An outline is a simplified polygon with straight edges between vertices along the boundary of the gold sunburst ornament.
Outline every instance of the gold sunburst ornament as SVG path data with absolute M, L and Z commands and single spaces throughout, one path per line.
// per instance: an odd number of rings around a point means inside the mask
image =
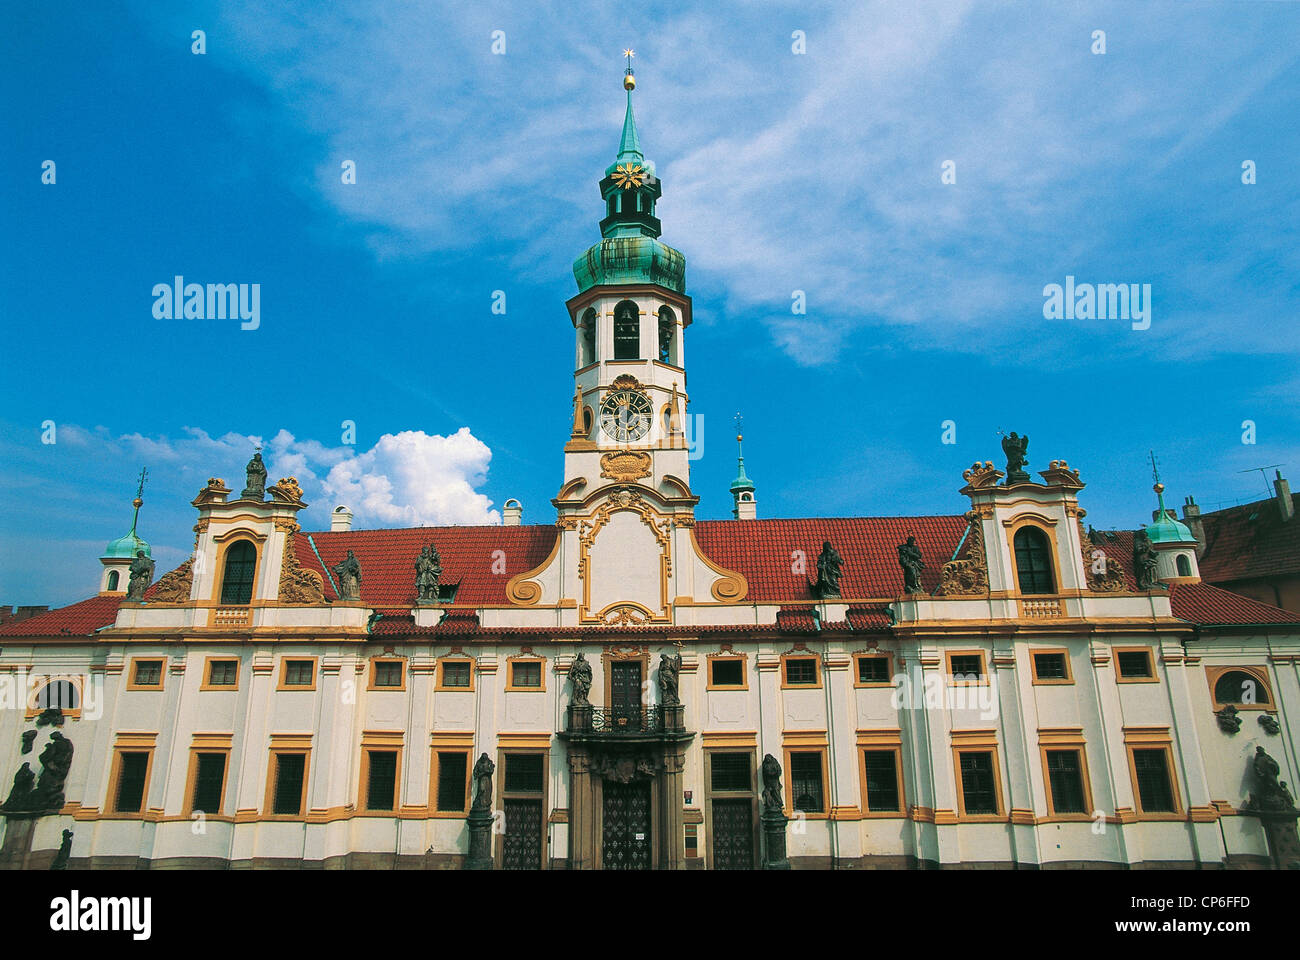
M 626 190 L 640 187 L 644 185 L 646 176 L 645 168 L 633 163 L 625 163 L 616 167 L 611 176 L 616 186 Z

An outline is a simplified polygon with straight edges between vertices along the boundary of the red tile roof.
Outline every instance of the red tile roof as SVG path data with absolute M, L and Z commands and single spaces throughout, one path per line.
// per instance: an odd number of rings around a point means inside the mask
M 432 542 L 437 548 L 442 566 L 441 584 L 460 584 L 454 603 L 469 606 L 508 603 L 505 590 L 509 578 L 540 565 L 549 555 L 558 532 L 555 526 L 496 526 L 458 526 L 304 533 L 295 534 L 295 552 L 300 565 L 321 574 L 327 598 L 338 597 L 315 552 L 331 571 L 352 549 L 362 567 L 361 599 L 381 609 L 405 608 L 408 612 L 415 602 L 415 561 L 421 550 Z
M 1174 616 L 1187 621 L 1203 625 L 1298 624 L 1300 615 L 1224 590 L 1207 583 L 1175 583 L 1170 585 L 1171 608 Z
M 707 557 L 721 567 L 743 573 L 749 585 L 748 601 L 765 602 L 814 599 L 809 585 L 816 580 L 816 562 L 824 541 L 829 540 L 842 558 L 841 595 L 846 598 L 892 598 L 903 594 L 903 578 L 896 547 L 910 536 L 915 536 L 926 566 L 922 576 L 922 586 L 929 593 L 937 586 L 942 565 L 952 559 L 969 525 L 962 515 L 914 517 L 876 517 L 701 521 L 695 527 L 697 539 Z
M 1276 499 L 1263 500 L 1203 514 L 1201 518 L 1205 537 L 1205 550 L 1198 562 L 1202 578 L 1213 583 L 1222 583 L 1287 574 L 1300 573 L 1300 494 L 1292 494 L 1292 500 L 1298 515 L 1283 523 Z
M 114 622 L 121 596 L 95 596 L 31 618 L 6 624 L 0 627 L 0 637 L 82 637 L 93 635 L 97 629 L 110 625 Z

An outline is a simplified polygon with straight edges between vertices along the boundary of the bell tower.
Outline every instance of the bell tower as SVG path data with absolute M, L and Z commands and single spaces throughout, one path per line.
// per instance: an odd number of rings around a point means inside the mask
M 659 239 L 661 230 L 656 207 L 663 191 L 653 163 L 644 156 L 633 113 L 632 93 L 636 85 L 629 49 L 623 82 L 627 103 L 618 153 L 598 184 L 605 214 L 600 222 L 601 239 L 573 263 L 579 293 L 566 302 L 575 340 L 571 430 L 564 447 L 564 478 L 554 503 L 560 533 L 551 556 L 538 567 L 513 577 L 505 589 L 512 605 L 531 608 L 538 620 L 577 626 L 693 622 L 701 607 L 742 601 L 749 589 L 744 577 L 704 558 L 694 535 L 696 497 L 690 489 L 686 416 L 685 332 L 691 321 L 691 301 L 685 292 L 685 257 Z
M 662 228 L 655 209 L 663 191 L 653 163 L 644 156 L 634 117 L 632 95 L 637 83 L 631 67 L 632 51 L 625 51 L 627 66 L 623 80 L 627 103 L 618 152 L 599 184 L 605 216 L 599 223 L 602 239 L 576 260 L 573 269 L 579 292 L 566 303 L 575 335 L 573 416 L 571 433 L 565 448 L 565 478 L 557 506 L 575 494 L 585 499 L 601 487 L 632 482 L 655 490 L 689 508 L 695 504 L 689 488 L 689 463 L 684 415 L 687 401 L 684 334 L 691 321 L 691 300 L 685 293 L 685 257 L 659 239 Z

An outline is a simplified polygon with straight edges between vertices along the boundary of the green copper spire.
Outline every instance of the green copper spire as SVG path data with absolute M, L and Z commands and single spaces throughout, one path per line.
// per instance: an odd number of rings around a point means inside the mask
M 744 436 L 740 431 L 743 419 L 739 412 L 735 418 L 738 431 L 737 435 L 738 453 L 738 473 L 736 478 L 729 487 L 733 494 L 745 491 L 753 492 L 756 488 L 745 472 L 742 441 Z
M 1164 485 L 1160 481 L 1156 459 L 1152 450 L 1151 455 L 1152 473 L 1154 481 L 1153 489 L 1158 499 L 1158 508 L 1151 524 L 1144 528 L 1150 543 L 1196 543 L 1195 537 L 1187 526 L 1178 520 L 1167 510 L 1163 498 Z
M 645 158 L 636 126 L 631 97 L 637 83 L 631 67 L 632 50 L 624 50 L 627 61 L 623 84 L 628 99 L 617 158 L 606 169 L 599 186 L 606 214 L 600 223 L 602 240 L 575 261 L 573 269 L 580 293 L 598 285 L 655 284 L 680 293 L 685 293 L 685 259 L 680 252 L 659 241 L 662 226 L 656 215 L 656 205 L 663 191 L 653 162 Z
M 146 557 L 151 557 L 151 546 L 137 535 L 137 527 L 140 508 L 143 504 L 142 494 L 144 485 L 147 478 L 147 468 L 143 468 L 140 475 L 136 498 L 133 500 L 134 514 L 130 531 L 124 536 L 108 543 L 102 559 L 129 558 L 135 558 L 137 551 L 143 551 Z

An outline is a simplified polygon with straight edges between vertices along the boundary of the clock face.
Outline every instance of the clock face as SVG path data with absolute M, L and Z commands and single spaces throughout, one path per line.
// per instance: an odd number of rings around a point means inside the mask
M 630 389 L 618 389 L 607 393 L 601 405 L 600 421 L 602 430 L 608 437 L 619 442 L 634 442 L 646 436 L 651 428 L 653 412 L 650 402 L 644 394 Z

